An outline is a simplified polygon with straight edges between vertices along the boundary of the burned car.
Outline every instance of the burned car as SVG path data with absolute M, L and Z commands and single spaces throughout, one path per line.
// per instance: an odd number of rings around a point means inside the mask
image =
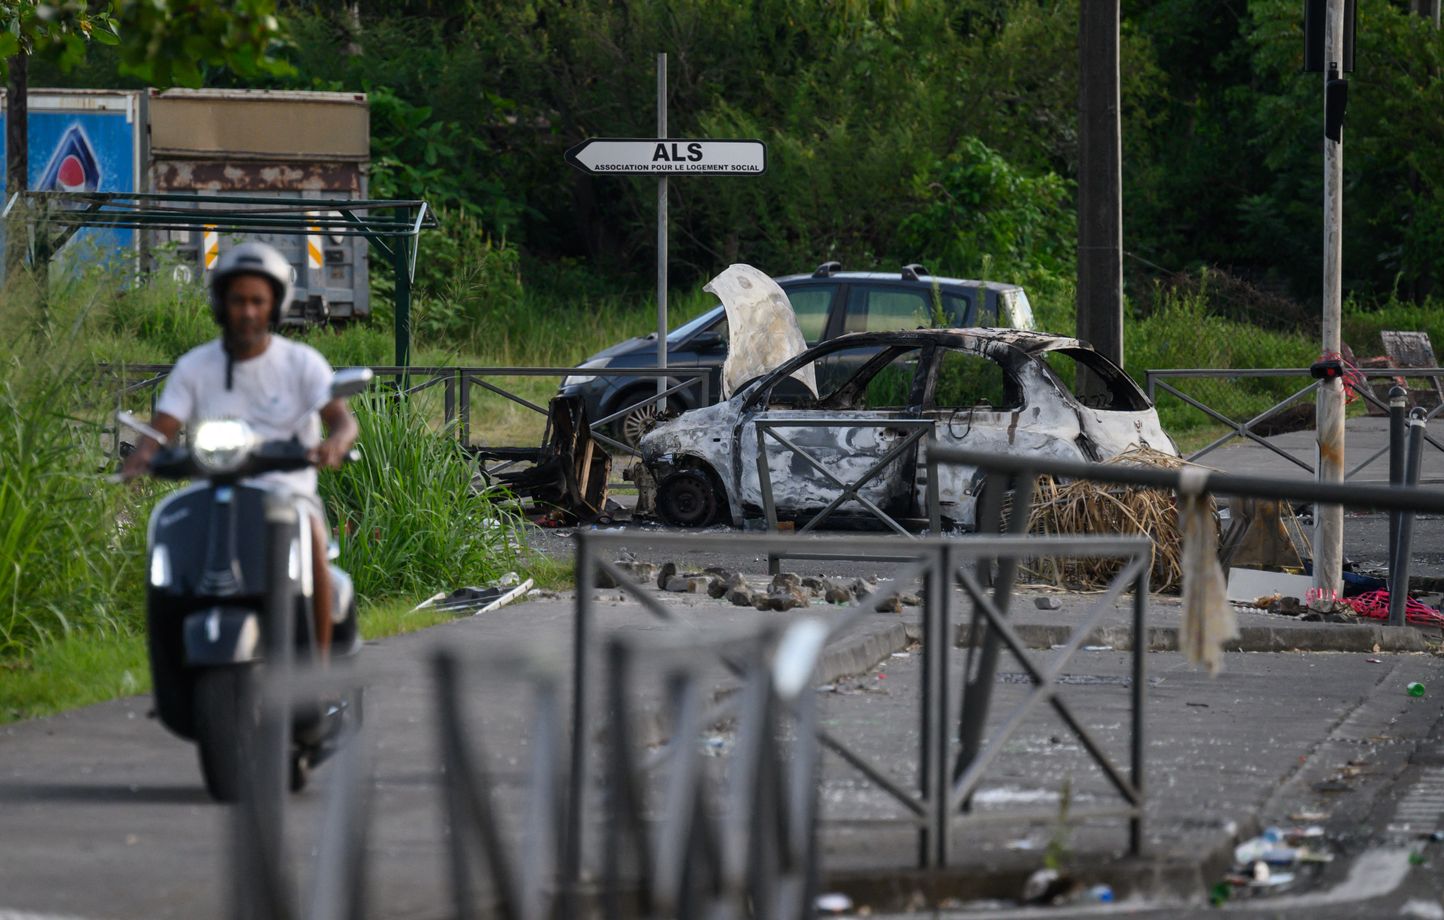
M 1102 461 L 1139 446 L 1178 455 L 1148 398 L 1122 370 L 1080 340 L 1020 330 L 969 328 L 846 334 L 808 349 L 737 389 L 731 399 L 660 422 L 640 440 L 643 468 L 640 510 L 653 500 L 656 512 L 670 524 L 695 527 L 726 519 L 736 526 L 763 509 L 756 455 L 759 420 L 803 450 L 845 482 L 855 482 L 905 437 L 904 426 L 889 427 L 893 420 L 930 420 L 937 443 L 951 447 Z M 775 507 L 780 518 L 797 518 L 822 510 L 841 490 L 810 463 L 770 436 L 765 447 Z M 922 518 L 927 502 L 925 438 L 906 450 L 857 491 L 894 517 Z M 973 470 L 946 466 L 939 470 L 939 499 L 944 517 L 954 526 L 972 528 L 981 481 Z M 800 382 L 810 368 L 816 381 L 815 394 Z

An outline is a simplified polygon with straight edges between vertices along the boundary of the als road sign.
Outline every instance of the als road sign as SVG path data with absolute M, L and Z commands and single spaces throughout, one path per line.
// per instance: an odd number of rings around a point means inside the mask
M 757 175 L 765 171 L 766 147 L 761 140 L 728 139 L 724 140 L 613 138 L 591 138 L 565 151 L 566 160 L 575 167 L 592 174 L 713 175 Z

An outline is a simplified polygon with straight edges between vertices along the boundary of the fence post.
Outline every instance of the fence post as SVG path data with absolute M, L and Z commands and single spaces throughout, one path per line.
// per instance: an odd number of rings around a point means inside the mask
M 1394 558 L 1390 573 L 1389 608 L 1389 625 L 1406 625 L 1406 609 L 1409 586 L 1410 557 L 1414 519 L 1414 511 L 1399 512 L 1399 524 Z M 1416 485 L 1421 475 L 1422 449 L 1425 424 L 1424 419 L 1424 410 L 1416 407 L 1410 414 L 1407 458 L 1405 468 L 1405 485 L 1411 487 Z
M 1405 477 L 1405 443 L 1407 390 L 1397 385 L 1389 390 L 1389 481 L 1391 486 L 1401 486 Z M 1394 622 L 1392 598 L 1395 592 L 1394 575 L 1398 565 L 1398 540 L 1400 521 L 1399 511 L 1389 512 L 1389 551 L 1388 560 L 1391 599 L 1389 625 L 1404 625 L 1402 620 Z
M 592 639 L 591 618 L 595 580 L 594 555 L 585 533 L 579 530 L 575 535 L 577 546 L 575 577 L 576 593 L 573 640 L 573 683 L 572 730 L 568 786 L 563 874 L 562 917 L 581 917 L 582 841 L 587 758 L 586 752 L 589 729 L 587 722 L 588 668 L 588 647 Z

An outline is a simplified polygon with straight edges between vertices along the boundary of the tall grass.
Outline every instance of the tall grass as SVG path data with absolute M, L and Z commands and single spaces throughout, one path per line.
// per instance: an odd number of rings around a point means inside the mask
M 450 433 L 435 431 L 406 398 L 377 390 L 353 402 L 360 428 L 360 460 L 321 477 L 321 491 L 339 538 L 341 566 L 352 575 L 361 597 L 372 599 L 395 595 L 425 595 L 465 585 L 484 583 L 518 566 L 522 523 L 513 511 L 497 506 L 502 495 L 475 482 L 475 463 Z
M 152 498 L 148 492 L 132 492 L 104 484 L 98 425 L 82 413 L 90 399 L 93 376 L 86 346 L 89 334 L 101 323 L 99 301 L 92 286 L 61 287 L 47 299 L 28 276 L 17 272 L 2 293 L 0 313 L 7 334 L 0 336 L 0 656 L 20 655 L 59 635 L 77 632 L 120 633 L 132 630 L 138 622 L 143 545 L 143 516 Z

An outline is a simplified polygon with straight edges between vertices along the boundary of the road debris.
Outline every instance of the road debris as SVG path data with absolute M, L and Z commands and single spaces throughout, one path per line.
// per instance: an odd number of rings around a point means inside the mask
M 531 578 L 521 579 L 513 572 L 504 576 L 493 585 L 484 587 L 470 586 L 456 589 L 449 593 L 441 592 L 425 600 L 413 608 L 412 612 L 431 609 L 461 615 L 474 615 L 494 611 L 531 591 L 534 583 Z
M 607 486 L 612 457 L 592 438 L 582 397 L 576 396 L 555 396 L 549 404 L 545 431 L 541 448 L 480 448 L 475 452 L 479 458 L 517 463 L 530 462 L 532 466 L 495 473 L 495 480 L 519 498 L 529 500 L 539 509 L 544 509 L 544 527 L 595 520 L 607 511 Z

